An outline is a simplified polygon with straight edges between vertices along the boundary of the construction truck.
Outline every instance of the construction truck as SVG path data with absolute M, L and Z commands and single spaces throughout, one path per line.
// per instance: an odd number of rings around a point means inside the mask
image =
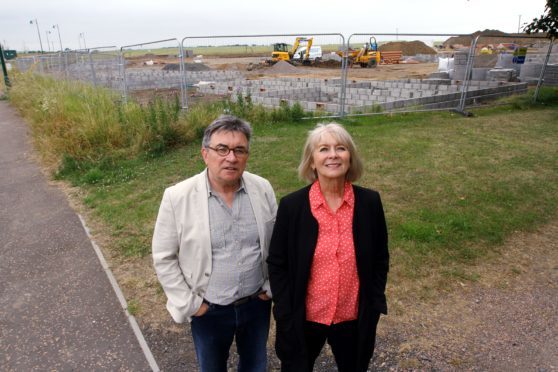
M 349 49 L 347 53 L 348 62 L 351 67 L 357 64 L 364 68 L 373 68 L 380 64 L 381 58 L 381 54 L 378 48 L 376 39 L 372 36 L 369 40 L 369 42 L 365 43 L 362 48 L 358 49 Z M 343 50 L 336 53 L 343 58 Z
M 313 40 L 313 38 L 297 37 L 291 49 L 289 51 L 289 45 L 284 43 L 279 43 L 273 44 L 273 50 L 271 59 L 266 62 L 273 64 L 279 61 L 286 61 L 292 64 L 302 64 L 309 65 L 316 58 L 311 58 L 311 51 Z

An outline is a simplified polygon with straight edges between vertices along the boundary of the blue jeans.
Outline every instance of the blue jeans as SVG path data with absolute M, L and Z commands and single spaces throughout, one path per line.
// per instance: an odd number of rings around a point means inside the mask
M 269 329 L 271 301 L 263 301 L 258 298 L 254 298 L 248 302 L 238 306 L 232 305 L 223 306 L 211 304 L 208 310 L 202 317 L 192 317 L 191 328 L 199 366 L 201 372 L 226 372 L 230 346 L 234 338 L 236 338 L 237 351 L 239 355 L 238 372 L 265 372 L 267 368 L 267 351 L 266 347 Z

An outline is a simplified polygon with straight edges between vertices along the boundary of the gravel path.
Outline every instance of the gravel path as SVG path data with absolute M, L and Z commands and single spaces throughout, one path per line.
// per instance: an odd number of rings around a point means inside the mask
M 410 370 L 449 371 L 558 371 L 558 219 L 534 232 L 514 234 L 501 249 L 502 256 L 479 267 L 480 279 L 476 282 L 462 283 L 462 290 L 449 292 L 435 303 L 418 304 L 404 316 L 389 316 L 381 319 L 375 356 L 369 370 L 384 371 L 406 371 Z M 165 371 L 196 370 L 195 355 L 188 326 L 184 327 L 174 325 L 169 321 L 160 331 L 144 326 L 144 333 L 161 368 Z M 316 364 L 316 371 L 336 371 L 329 349 L 325 349 Z M 279 370 L 279 364 L 270 346 L 269 351 L 271 372 Z M 232 371 L 236 357 L 233 352 L 230 365 Z
M 376 370 L 433 370 L 508 371 L 558 371 L 558 219 L 533 233 L 516 233 L 502 248 L 502 256 L 495 261 L 481 267 L 481 279 L 472 285 L 464 284 L 463 288 L 441 298 L 437 304 L 417 305 L 412 317 L 398 324 L 398 319 L 386 318 L 381 328 L 382 336 L 373 365 Z

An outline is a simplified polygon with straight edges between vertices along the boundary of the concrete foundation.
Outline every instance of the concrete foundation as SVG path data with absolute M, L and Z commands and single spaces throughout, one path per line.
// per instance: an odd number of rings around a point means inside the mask
M 457 107 L 461 96 L 462 82 L 443 79 L 407 79 L 394 81 L 364 81 L 348 83 L 345 93 L 345 101 L 346 111 L 353 113 L 359 113 L 375 111 L 393 111 L 411 108 L 446 108 Z M 217 82 L 199 87 L 198 92 L 206 94 L 227 94 L 231 95 L 239 94 L 257 104 L 272 108 L 285 104 L 292 105 L 296 103 L 300 104 L 305 111 L 323 111 L 333 113 L 340 112 L 340 101 L 341 87 L 339 79 L 326 80 L 322 79 L 298 78 L 281 78 L 270 80 L 238 80 L 221 83 Z M 469 103 L 527 91 L 527 83 L 507 83 L 499 81 L 471 81 L 469 87 L 466 101 Z

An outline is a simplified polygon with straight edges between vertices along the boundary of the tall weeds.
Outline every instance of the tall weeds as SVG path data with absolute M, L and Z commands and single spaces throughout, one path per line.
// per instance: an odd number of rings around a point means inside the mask
M 186 113 L 182 112 L 178 97 L 171 101 L 157 100 L 145 106 L 140 105 L 134 102 L 122 103 L 118 95 L 107 89 L 94 87 L 80 82 L 59 80 L 31 73 L 13 75 L 13 85 L 9 97 L 11 101 L 30 122 L 36 147 L 46 163 L 61 172 L 69 171 L 74 172 L 85 171 L 100 167 L 110 167 L 122 160 L 143 156 L 158 156 L 171 149 L 188 143 L 202 135 L 205 127 L 222 113 L 230 113 L 243 118 L 255 124 L 297 120 L 305 115 L 300 105 L 296 104 L 291 107 L 284 105 L 277 109 L 269 110 L 253 104 L 250 97 L 237 96 L 236 100 L 199 104 L 192 107 Z
M 160 100 L 145 106 L 132 102 L 123 104 L 115 93 L 108 90 L 73 81 L 55 80 L 49 77 L 27 73 L 16 75 L 9 97 L 12 103 L 30 123 L 34 140 L 41 155 L 48 165 L 60 166 L 71 163 L 79 167 L 143 155 L 157 155 L 175 146 L 190 142 L 200 133 L 196 128 L 201 120 L 195 118 L 192 122 L 187 115 L 181 115 L 179 101 L 167 102 Z

